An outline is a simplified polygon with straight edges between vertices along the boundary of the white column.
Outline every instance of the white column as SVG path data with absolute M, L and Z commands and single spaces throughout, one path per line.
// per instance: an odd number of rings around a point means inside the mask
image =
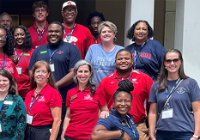
M 126 38 L 126 35 L 128 30 L 132 25 L 134 23 L 139 20 L 144 20 L 148 21 L 151 27 L 153 28 L 154 22 L 154 0 L 126 0 L 126 4 L 125 19 L 125 29 L 124 42 L 124 46 L 126 46 L 132 43 L 133 42 Z
M 200 4 L 200 0 L 176 0 L 176 14 L 175 33 L 175 37 L 174 48 L 179 49 L 182 53 L 184 61 L 184 68 L 185 72 L 189 77 L 193 78 L 200 84 L 200 35 L 200 14 L 199 16 L 200 10 L 199 6 Z

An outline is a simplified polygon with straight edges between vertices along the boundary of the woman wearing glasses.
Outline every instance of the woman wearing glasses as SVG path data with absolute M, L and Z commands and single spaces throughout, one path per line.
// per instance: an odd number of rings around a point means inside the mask
M 26 95 L 30 90 L 30 82 L 28 70 L 28 66 L 30 61 L 31 55 L 33 51 L 32 46 L 31 36 L 28 30 L 25 26 L 21 25 L 20 25 L 16 27 L 12 30 L 12 33 L 14 37 L 15 48 L 14 49 L 14 55 L 16 56 L 18 60 L 18 64 L 16 66 L 19 76 L 16 80 L 18 87 L 19 95 L 24 99 Z
M 15 80 L 17 79 L 18 75 L 15 64 L 14 63 L 14 62 L 8 57 L 13 55 L 14 43 L 13 37 L 9 30 L 4 28 L 5 27 L 0 27 L 0 68 L 9 71 Z M 18 94 L 17 92 L 16 94 Z
M 30 77 L 31 85 L 31 89 L 32 89 L 27 95 L 25 99 L 26 110 L 27 114 L 27 127 L 25 135 L 25 140 L 55 140 L 57 136 L 60 126 L 61 121 L 61 117 L 62 99 L 60 94 L 55 87 L 55 81 L 54 79 L 48 63 L 44 61 L 37 61 L 34 65 L 32 71 L 32 73 Z
M 149 138 L 152 140 L 158 139 L 156 140 L 196 140 L 200 138 L 200 95 L 200 91 L 197 82 L 193 79 L 185 75 L 183 67 L 183 59 L 180 51 L 176 49 L 171 49 L 165 53 L 162 64 L 160 73 L 158 79 L 158 81 L 153 84 L 150 95 L 149 100 L 150 104 L 149 119 Z M 155 136 L 155 129 L 157 130 Z

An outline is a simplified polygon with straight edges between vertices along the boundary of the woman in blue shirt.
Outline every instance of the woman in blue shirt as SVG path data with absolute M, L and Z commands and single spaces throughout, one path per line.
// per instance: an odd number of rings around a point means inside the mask
M 91 139 L 97 140 L 104 139 L 120 140 L 124 139 L 129 140 L 138 140 L 139 138 L 139 134 L 134 123 L 132 119 L 132 115 L 131 115 L 127 112 L 130 110 L 131 106 L 132 98 L 132 94 L 129 92 L 132 91 L 134 88 L 132 82 L 131 82 L 128 80 L 121 80 L 118 85 L 119 87 L 113 96 L 114 102 L 114 108 L 111 109 L 109 118 L 104 119 L 100 119 L 97 123 L 97 124 L 94 128 L 91 137 Z

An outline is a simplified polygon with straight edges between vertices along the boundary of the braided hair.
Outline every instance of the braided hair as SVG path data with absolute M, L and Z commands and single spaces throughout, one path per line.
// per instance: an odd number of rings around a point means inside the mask
M 128 93 L 131 97 L 131 101 L 132 101 L 132 97 L 133 99 L 131 92 L 132 90 L 133 92 L 134 88 L 133 83 L 128 80 L 123 80 L 119 82 L 118 85 L 119 88 L 117 89 L 113 96 L 113 100 L 115 100 L 117 95 L 121 92 L 123 91 Z

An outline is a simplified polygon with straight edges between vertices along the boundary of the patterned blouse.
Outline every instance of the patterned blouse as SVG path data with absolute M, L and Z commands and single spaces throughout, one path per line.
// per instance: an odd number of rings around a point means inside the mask
M 4 101 L 0 101 L 0 106 L 3 104 L 0 114 L 0 123 L 1 127 L 0 138 L 2 140 L 23 140 L 26 126 L 26 110 L 24 102 L 20 96 L 14 95 L 9 94 L 9 97 L 3 102 Z

